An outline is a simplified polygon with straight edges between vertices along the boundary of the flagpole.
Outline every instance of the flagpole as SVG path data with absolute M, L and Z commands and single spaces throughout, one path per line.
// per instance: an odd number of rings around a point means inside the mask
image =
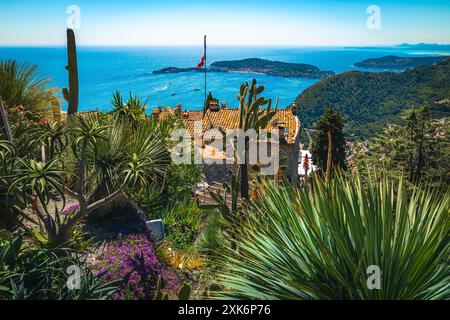
M 204 57 L 205 55 L 204 63 L 204 90 L 205 102 L 206 104 L 207 96 L 207 75 L 206 58 L 206 35 L 204 35 Z

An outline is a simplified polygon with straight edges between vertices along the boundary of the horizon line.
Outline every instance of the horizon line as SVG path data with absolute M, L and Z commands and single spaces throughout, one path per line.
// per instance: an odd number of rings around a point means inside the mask
M 212 44 L 207 47 L 277 47 L 281 48 L 322 47 L 362 47 L 398 47 L 405 44 L 410 45 L 450 45 L 450 43 L 404 43 L 378 44 L 325 44 L 321 45 L 317 44 Z M 97 47 L 114 48 L 132 48 L 161 47 L 196 47 L 201 45 L 199 44 L 78 44 L 77 47 L 82 48 L 93 48 Z M 0 48 L 14 47 L 33 48 L 65 48 L 66 44 L 0 44 Z

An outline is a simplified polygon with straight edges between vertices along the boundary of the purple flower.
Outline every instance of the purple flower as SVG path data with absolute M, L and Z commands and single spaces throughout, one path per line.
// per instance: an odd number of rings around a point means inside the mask
M 109 243 L 105 249 L 104 253 L 98 256 L 97 275 L 107 272 L 104 276 L 104 280 L 126 279 L 123 284 L 112 297 L 112 299 L 141 299 L 148 298 L 153 292 L 156 286 L 157 278 L 161 276 L 162 284 L 168 291 L 177 292 L 179 289 L 179 280 L 175 273 L 162 263 L 158 259 L 152 243 L 144 233 L 139 235 L 129 235 L 119 240 Z
M 80 205 L 78 204 L 75 204 L 71 205 L 65 208 L 61 213 L 61 215 L 66 215 L 78 209 L 79 209 Z

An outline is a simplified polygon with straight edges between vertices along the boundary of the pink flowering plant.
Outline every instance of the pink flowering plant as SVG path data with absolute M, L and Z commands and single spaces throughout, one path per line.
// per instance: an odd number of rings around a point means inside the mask
M 160 276 L 162 287 L 167 291 L 177 293 L 179 289 L 179 280 L 175 273 L 160 261 L 159 261 L 152 243 L 144 233 L 137 235 L 129 235 L 108 244 L 104 252 L 98 258 L 100 261 L 97 266 L 97 275 L 103 277 L 105 281 L 109 281 L 119 279 L 124 279 L 119 289 L 113 294 L 112 299 L 118 300 L 141 299 L 153 299 L 158 279 Z

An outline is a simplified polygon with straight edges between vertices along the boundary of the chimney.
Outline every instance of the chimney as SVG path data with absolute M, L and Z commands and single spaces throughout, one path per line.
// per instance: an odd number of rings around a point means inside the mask
M 226 101 L 222 101 L 221 103 L 221 107 L 222 109 L 226 109 Z
M 189 112 L 185 110 L 185 111 L 182 112 L 182 118 L 185 119 L 189 119 Z
M 177 104 L 175 110 L 175 114 L 177 117 L 181 117 L 182 115 L 182 106 L 179 102 L 179 104 Z
M 217 101 L 210 101 L 209 108 L 211 112 L 216 112 L 220 110 L 219 107 L 219 105 Z
M 297 115 L 297 109 L 298 107 L 297 102 L 293 101 L 295 102 L 292 102 L 291 107 L 292 113 L 295 115 Z

